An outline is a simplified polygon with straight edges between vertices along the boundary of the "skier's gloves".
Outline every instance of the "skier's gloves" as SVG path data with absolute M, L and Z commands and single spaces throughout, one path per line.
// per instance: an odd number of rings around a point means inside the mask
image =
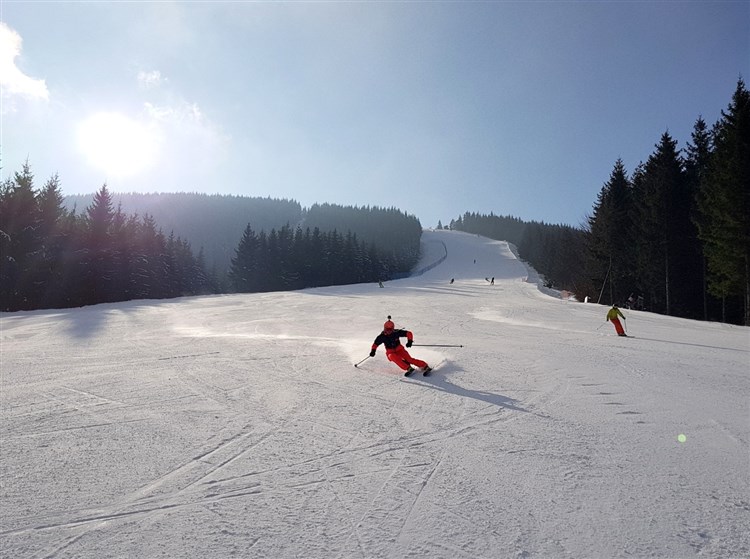
M 408 340 L 406 344 L 406 347 L 409 348 L 412 346 L 413 342 L 413 340 Z
M 370 357 L 374 357 L 376 354 L 376 350 L 372 349 L 374 350 L 371 350 L 370 355 L 369 353 Z

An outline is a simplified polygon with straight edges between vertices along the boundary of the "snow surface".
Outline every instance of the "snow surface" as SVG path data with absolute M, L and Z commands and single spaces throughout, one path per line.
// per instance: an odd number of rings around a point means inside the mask
M 618 338 L 604 319 L 607 307 L 561 300 L 540 292 L 533 276 L 505 243 L 457 232 L 425 231 L 423 269 L 448 256 L 423 274 L 399 281 L 278 293 L 197 297 L 165 301 L 141 301 L 74 309 L 3 314 L 0 443 L 0 555 L 4 558 L 259 558 L 750 557 L 749 396 L 750 329 L 624 310 L 631 338 Z M 464 344 L 464 348 L 413 347 L 410 353 L 438 367 L 431 377 L 404 378 L 380 351 L 363 362 L 387 315 L 414 332 L 416 344 Z

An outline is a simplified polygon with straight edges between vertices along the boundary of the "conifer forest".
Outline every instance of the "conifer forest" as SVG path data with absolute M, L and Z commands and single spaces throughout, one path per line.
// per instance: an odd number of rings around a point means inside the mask
M 320 204 L 304 209 L 296 201 L 188 193 L 166 194 L 112 194 L 106 184 L 91 196 L 63 196 L 61 177 L 53 176 L 38 188 L 30 162 L 0 185 L 0 311 L 77 307 L 97 303 L 218 293 L 278 291 L 320 286 L 384 281 L 408 274 L 418 260 L 422 223 L 396 208 L 354 207 Z M 680 317 L 750 325 L 750 94 L 741 78 L 720 119 L 711 126 L 699 117 L 684 148 L 666 131 L 646 160 L 629 171 L 619 158 L 601 189 L 585 222 L 577 226 L 527 222 L 516 217 L 466 212 L 445 226 L 513 243 L 522 257 L 543 275 L 548 286 L 573 292 L 578 300 L 614 304 Z
M 450 227 L 516 243 L 522 257 L 544 275 L 550 286 L 573 291 L 578 299 L 630 307 L 673 316 L 750 325 L 750 95 L 741 78 L 729 104 L 711 128 L 700 116 L 695 122 L 690 140 L 684 149 L 679 149 L 677 141 L 665 132 L 648 158 L 629 173 L 620 159 L 615 162 L 610 177 L 604 184 L 586 222 L 577 228 L 539 223 L 525 223 L 515 218 L 486 215 L 466 214 L 450 223 Z

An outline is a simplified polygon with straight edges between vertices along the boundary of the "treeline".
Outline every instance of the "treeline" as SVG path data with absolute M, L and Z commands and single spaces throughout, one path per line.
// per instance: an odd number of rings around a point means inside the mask
M 221 289 L 227 290 L 226 275 L 239 241 L 249 221 L 257 231 L 269 231 L 274 228 L 278 229 L 287 223 L 295 226 L 303 220 L 303 209 L 296 200 L 187 192 L 173 193 L 113 193 L 113 203 L 127 214 L 150 215 L 163 230 L 172 232 L 189 241 L 192 246 L 203 249 L 207 268 L 221 283 Z M 70 211 L 91 205 L 93 195 L 71 195 L 65 197 L 65 205 Z
M 743 81 L 739 80 L 731 101 L 711 130 L 702 118 L 697 118 L 686 150 L 678 150 L 677 143 L 668 133 L 664 133 L 651 156 L 629 175 L 620 160 L 616 162 L 608 182 L 603 186 L 588 222 L 589 261 L 586 269 L 591 285 L 603 285 L 609 300 L 624 301 L 632 292 L 642 297 L 646 308 L 660 313 L 684 317 L 750 324 L 750 95 Z
M 29 164 L 0 186 L 0 310 L 7 311 L 70 307 L 136 299 L 156 299 L 211 293 L 268 291 L 385 280 L 408 272 L 419 259 L 420 221 L 395 209 L 363 208 L 317 205 L 305 212 L 295 201 L 261 199 L 244 200 L 233 196 L 177 195 L 126 195 L 132 206 L 160 208 L 162 216 L 171 213 L 174 219 L 192 215 L 190 231 L 197 235 L 213 228 L 222 230 L 220 243 L 231 243 L 226 236 L 234 225 L 236 211 L 211 214 L 211 208 L 237 206 L 252 207 L 259 223 L 267 225 L 287 216 L 296 220 L 296 229 L 289 224 L 254 231 L 246 221 L 244 232 L 231 242 L 233 255 L 227 268 L 219 270 L 215 264 L 208 273 L 203 246 L 195 257 L 189 242 L 173 232 L 166 236 L 153 215 L 124 212 L 121 200 L 115 209 L 114 198 L 105 184 L 92 198 L 83 213 L 77 213 L 77 204 L 66 206 L 57 176 L 52 177 L 40 190 L 36 189 Z M 301 229 L 307 217 L 317 225 Z M 132 201 L 144 200 L 153 203 L 139 206 Z
M 414 227 L 412 218 L 390 210 L 358 210 L 339 208 L 336 212 L 343 212 L 348 215 L 363 214 L 371 219 L 363 220 L 376 225 L 378 216 L 386 215 L 389 219 L 379 227 L 386 224 L 389 234 L 402 243 L 406 250 L 383 250 L 374 244 L 359 240 L 357 234 L 350 232 L 341 235 L 337 230 L 322 232 L 318 226 L 313 228 L 297 226 L 294 230 L 287 224 L 279 230 L 273 229 L 267 235 L 265 231 L 256 233 L 248 223 L 232 262 L 229 274 L 232 290 L 239 292 L 256 292 L 290 290 L 308 287 L 351 284 L 389 279 L 395 274 L 407 272 L 416 264 L 419 256 L 419 241 L 421 234 L 421 226 Z
M 631 296 L 644 309 L 669 315 L 750 325 L 750 95 L 743 81 L 739 80 L 730 104 L 711 129 L 701 117 L 695 123 L 690 141 L 684 151 L 677 148 L 677 142 L 665 132 L 652 155 L 629 175 L 621 160 L 616 161 L 609 179 L 601 189 L 591 215 L 580 230 L 543 224 L 525 224 L 513 218 L 470 215 L 451 223 L 452 227 L 516 243 L 522 256 L 558 287 L 574 291 L 581 301 L 586 296 L 595 301 L 624 304 Z
M 296 201 L 195 194 L 120 195 L 118 204 L 104 185 L 91 199 L 84 212 L 77 214 L 77 197 L 63 199 L 57 175 L 37 191 L 28 164 L 0 187 L 0 310 L 64 307 L 140 298 L 159 298 L 228 291 L 263 291 L 382 280 L 406 274 L 419 259 L 420 221 L 395 209 L 343 207 L 322 203 L 304 211 Z M 644 309 L 676 316 L 750 324 L 750 95 L 740 79 L 730 104 L 711 128 L 699 117 L 685 151 L 665 132 L 652 155 L 629 174 L 620 159 L 602 188 L 589 218 L 580 228 L 523 221 L 517 218 L 467 213 L 452 222 L 449 227 L 513 242 L 525 258 L 556 287 L 573 291 L 581 299 L 622 304 L 632 295 Z M 206 273 L 206 260 L 211 259 L 211 273 Z M 194 256 L 190 243 L 202 249 Z M 165 222 L 171 235 L 162 233 Z
M 55 175 L 38 192 L 34 186 L 34 177 L 27 162 L 20 173 L 0 184 L 0 253 L 2 260 L 0 271 L 0 310 L 8 311 L 74 307 L 90 304 L 137 299 L 156 299 L 215 292 L 215 282 L 206 274 L 202 253 L 194 256 L 189 243 L 173 235 L 165 236 L 151 216 L 128 215 L 113 207 L 111 195 L 105 184 L 95 195 L 90 206 L 81 215 L 64 207 L 59 178 Z
M 408 270 L 408 264 L 418 252 L 422 225 L 416 217 L 406 215 L 395 208 L 355 207 L 330 204 L 316 204 L 306 209 L 294 200 L 183 192 L 150 194 L 135 193 L 113 194 L 113 202 L 125 212 L 151 216 L 166 231 L 172 231 L 204 251 L 207 267 L 220 283 L 220 289 L 232 290 L 227 276 L 239 242 L 249 222 L 257 235 L 264 231 L 268 236 L 275 228 L 277 235 L 283 226 L 313 230 L 317 227 L 322 232 L 337 231 L 339 235 L 355 234 L 359 240 L 374 244 L 397 260 L 397 268 L 402 271 Z M 76 195 L 65 197 L 66 207 L 71 210 L 92 204 L 92 195 Z
M 329 204 L 315 204 L 303 213 L 302 227 L 312 229 L 318 228 L 322 231 L 350 232 L 369 245 L 376 245 L 386 265 L 386 270 L 381 272 L 381 278 L 389 279 L 395 274 L 403 274 L 409 272 L 419 259 L 422 228 L 420 221 L 414 215 L 409 215 L 395 208 L 341 206 Z

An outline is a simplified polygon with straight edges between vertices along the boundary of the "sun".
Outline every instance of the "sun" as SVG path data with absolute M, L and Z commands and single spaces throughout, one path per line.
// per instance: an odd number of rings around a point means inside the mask
M 123 178 L 133 176 L 146 170 L 156 161 L 159 144 L 156 133 L 146 125 L 122 114 L 114 112 L 101 112 L 92 115 L 82 122 L 78 129 L 78 147 L 92 165 L 105 172 L 108 178 Z

